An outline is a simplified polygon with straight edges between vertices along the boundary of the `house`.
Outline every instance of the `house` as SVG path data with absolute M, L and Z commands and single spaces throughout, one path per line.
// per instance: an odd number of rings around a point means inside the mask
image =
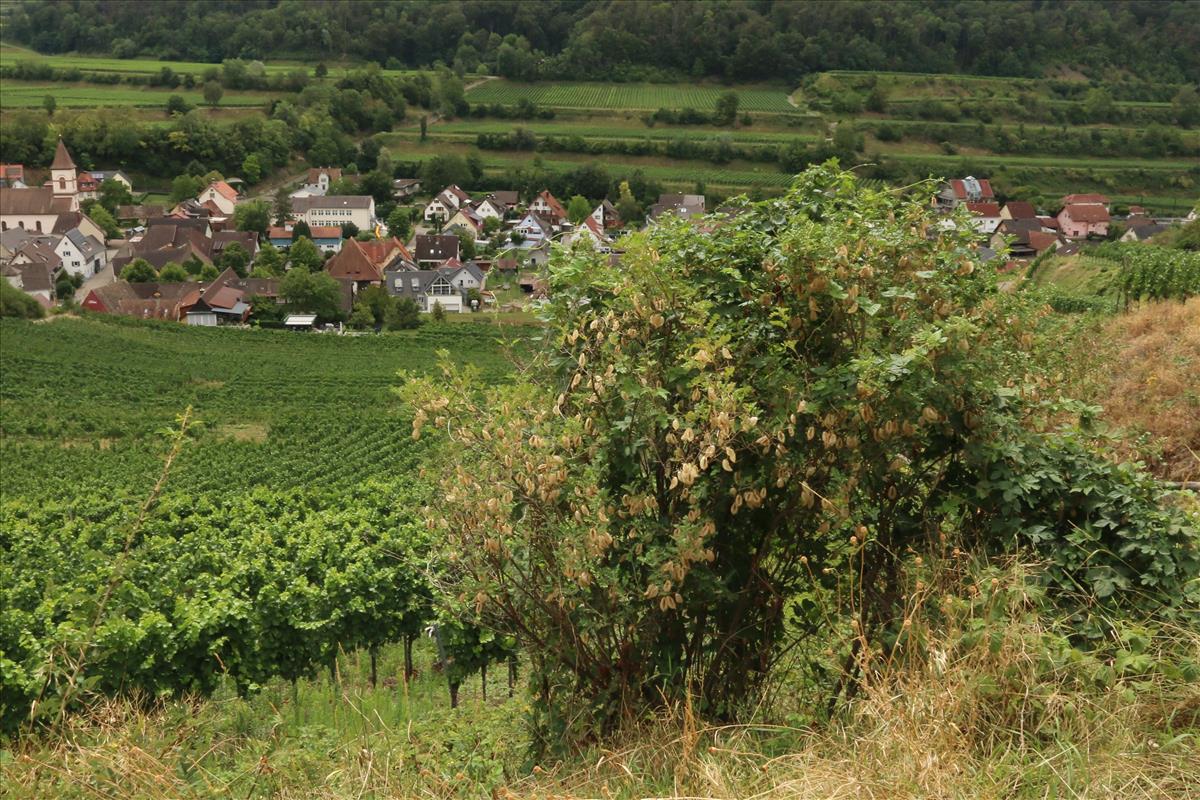
M 340 252 L 325 263 L 325 271 L 337 280 L 348 282 L 352 285 L 352 292 L 355 296 L 360 291 L 370 286 L 382 285 L 383 273 L 363 248 L 361 243 L 354 239 L 348 239 Z
M 421 183 L 420 179 L 414 178 L 401 178 L 392 181 L 392 193 L 394 198 L 399 201 L 407 199 L 417 194 L 421 188 Z
M 657 203 L 652 206 L 648 214 L 648 218 L 653 221 L 666 214 L 688 219 L 703 216 L 706 212 L 706 198 L 702 195 L 669 193 L 660 195 Z
M 591 212 L 591 217 L 602 229 L 607 230 L 621 228 L 623 223 L 615 207 L 609 200 L 605 199 Z
M 445 221 L 449 219 L 460 206 L 470 202 L 470 196 L 457 185 L 451 185 L 434 197 L 426 206 L 423 212 L 423 217 L 426 222 Z
M 182 263 L 194 258 L 205 264 L 213 263 L 213 234 L 208 219 L 179 219 L 167 217 L 149 220 L 145 233 L 112 259 L 115 274 L 119 276 L 125 265 L 138 258 L 144 259 L 157 269 L 168 263 Z
M 487 199 L 493 204 L 504 208 L 505 215 L 515 212 L 520 204 L 520 200 L 519 193 L 514 190 L 497 190 L 488 194 Z
M 417 266 L 423 267 L 438 265 L 450 259 L 456 259 L 460 257 L 459 241 L 457 236 L 451 235 L 433 235 L 423 234 L 415 236 L 415 251 L 414 255 Z
M 942 184 L 936 197 L 938 206 L 942 210 L 950 210 L 963 203 L 970 202 L 995 202 L 994 192 L 988 180 L 967 176 L 966 178 L 947 181 Z
M 308 168 L 304 182 L 299 188 L 289 196 L 295 198 L 301 197 L 322 196 L 328 194 L 331 185 L 342 178 L 342 172 L 341 168 L 324 167 Z
M 154 204 L 147 204 L 143 205 L 124 205 L 118 206 L 116 218 L 121 222 L 144 223 L 151 218 L 161 217 L 165 215 L 165 210 L 163 206 Z
M 600 224 L 592 216 L 588 216 L 584 221 L 564 237 L 564 243 L 570 248 L 585 243 L 598 252 L 607 252 L 611 249 L 609 239 Z
M 52 304 L 53 298 L 54 272 L 49 265 L 40 262 L 19 264 L 10 262 L 0 267 L 0 276 L 14 287 L 38 299 L 43 305 L 48 307 Z
M 475 213 L 473 206 L 465 205 L 457 210 L 453 216 L 445 223 L 444 230 L 448 233 L 455 233 L 454 229 L 459 228 L 469 233 L 473 239 L 477 240 L 483 238 L 483 219 Z
M 128 175 L 120 170 L 92 170 L 89 175 L 97 184 L 101 184 L 107 180 L 114 180 L 124 185 L 124 187 L 132 192 L 133 188 L 132 182 Z
M 996 232 L 1002 220 L 1001 210 L 998 204 L 994 202 L 969 202 L 964 204 L 968 211 L 973 215 L 975 228 L 978 233 L 989 236 Z
M 1110 216 L 1106 206 L 1100 203 L 1089 203 L 1080 204 L 1068 204 L 1059 213 L 1057 217 L 1059 228 L 1064 236 L 1075 239 L 1080 239 L 1092 236 L 1102 237 L 1107 235 Z
M 53 238 L 35 236 L 27 239 L 15 248 L 13 255 L 9 260 L 10 265 L 21 269 L 27 277 L 22 286 L 29 286 L 35 279 L 39 287 L 42 283 L 42 272 L 46 273 L 47 290 L 52 287 L 62 267 L 61 257 L 55 252 Z M 25 289 L 29 293 L 36 293 L 32 290 Z M 51 299 L 48 293 L 46 299 Z
M 7 188 L 0 192 L 0 231 L 12 228 L 22 228 L 30 231 L 49 233 L 54 230 L 61 215 L 79 212 L 76 167 L 60 136 L 52 164 L 50 185 L 33 188 Z
M 549 221 L 552 226 L 560 225 L 568 216 L 564 206 L 547 190 L 542 190 L 530 204 L 528 210 Z
M 541 246 L 548 241 L 551 235 L 552 226 L 550 222 L 531 209 L 525 215 L 512 229 L 523 239 L 516 246 L 525 249 L 533 249 Z
M 219 211 L 219 215 L 226 217 L 232 216 L 237 203 L 238 194 L 225 180 L 218 180 L 211 184 L 200 193 L 196 199 L 201 205 L 212 204 Z
M 489 195 L 471 207 L 471 213 L 481 221 L 490 218 L 500 220 L 504 219 L 508 211 L 508 207 L 492 195 Z
M 1024 201 L 1008 201 L 1000 211 L 1001 218 L 1005 220 L 1022 219 L 1031 219 L 1037 217 L 1036 209 L 1031 203 Z
M 252 260 L 258 252 L 258 234 L 248 231 L 214 231 L 211 238 L 210 256 L 214 261 L 220 258 L 226 247 L 235 243 L 239 245 L 247 252 Z
M 351 222 L 358 230 L 367 231 L 373 229 L 375 222 L 375 205 L 373 197 L 366 195 L 329 195 L 292 199 L 293 216 L 311 226 L 340 226 Z
M 311 241 L 323 252 L 336 253 L 341 249 L 344 241 L 341 226 L 316 226 L 309 229 Z M 268 229 L 268 239 L 276 248 L 287 249 L 293 244 L 293 228 L 273 226 Z
M 232 283 L 238 276 L 232 269 L 228 269 L 196 294 L 189 294 L 180 304 L 181 321 L 194 326 L 214 326 L 222 324 L 244 324 L 252 309 L 245 299 L 243 291 Z
M 22 164 L 6 164 L 0 163 L 0 188 L 28 188 L 24 181 L 24 168 Z
M 61 236 L 54 249 L 62 262 L 62 267 L 66 272 L 88 278 L 103 270 L 107 263 L 107 249 L 102 241 L 75 228 Z
M 415 269 L 416 263 L 406 245 L 396 237 L 382 238 L 358 243 L 362 250 L 381 271 L 394 265 L 403 264 Z
M 120 280 L 90 290 L 81 305 L 91 311 L 128 316 L 142 319 L 181 320 L 184 306 L 191 305 L 200 294 L 202 287 L 195 282 L 169 283 L 145 283 L 133 284 Z
M 402 270 L 388 270 L 386 288 L 391 296 L 413 299 L 423 312 L 432 312 L 435 303 L 439 303 L 447 313 L 459 313 L 470 308 L 467 296 L 472 289 L 481 290 L 485 287 L 486 276 L 473 264 L 462 264 L 456 259 L 452 259 L 438 269 Z
M 1056 232 L 1045 230 L 1036 219 L 1018 219 L 1016 220 L 1005 220 L 991 238 L 989 245 L 992 250 L 1001 252 L 1007 249 L 1009 258 L 1018 259 L 1033 258 L 1049 249 L 1057 249 L 1062 243 Z
M 1119 241 L 1126 242 L 1137 242 L 1146 241 L 1160 233 L 1172 227 L 1164 224 L 1155 223 L 1151 221 L 1149 224 L 1133 225 L 1119 238 Z
M 1107 210 L 1111 201 L 1108 197 L 1101 194 L 1072 194 L 1062 197 L 1062 206 L 1075 205 L 1098 205 L 1102 206 Z

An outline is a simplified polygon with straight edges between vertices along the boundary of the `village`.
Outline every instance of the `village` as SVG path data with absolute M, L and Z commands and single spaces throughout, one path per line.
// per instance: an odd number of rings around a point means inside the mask
M 392 198 L 409 211 L 404 230 L 389 230 L 393 215 L 381 220 L 373 195 L 334 193 L 353 181 L 338 168 L 314 167 L 270 208 L 265 200 L 245 197 L 240 180 L 214 175 L 195 196 L 168 207 L 128 202 L 103 206 L 100 198 L 132 200 L 134 185 L 124 171 L 80 171 L 61 138 L 45 182 L 28 181 L 23 164 L 0 164 L 0 269 L 5 280 L 50 310 L 77 310 L 206 326 L 251 324 L 294 329 L 378 329 L 416 326 L 423 315 L 525 313 L 547 298 L 546 268 L 553 247 L 586 247 L 619 264 L 623 235 L 671 216 L 695 221 L 709 213 L 704 194 L 662 194 L 643 219 L 623 220 L 610 198 L 572 198 L 565 203 L 547 190 L 523 199 L 517 191 L 496 190 L 474 194 L 459 186 L 425 187 L 417 177 L 392 180 Z M 1009 273 L 1048 253 L 1072 254 L 1088 243 L 1110 239 L 1144 243 L 1185 219 L 1154 218 L 1134 204 L 1117 213 L 1109 198 L 1100 194 L 1068 194 L 1055 209 L 1041 209 L 1021 200 L 1002 201 L 987 179 L 968 176 L 943 182 L 935 200 L 943 213 L 966 207 L 978 236 L 980 258 Z

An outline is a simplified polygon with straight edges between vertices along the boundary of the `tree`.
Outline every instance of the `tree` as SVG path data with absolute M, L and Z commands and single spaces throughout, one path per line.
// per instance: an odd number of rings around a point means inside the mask
M 216 81 L 209 81 L 204 84 L 203 91 L 203 96 L 206 103 L 213 107 L 217 106 L 224 94 L 224 90 L 221 84 Z
M 166 105 L 166 110 L 169 115 L 183 115 L 188 113 L 193 108 L 187 102 L 183 96 L 174 94 L 168 98 Z
M 627 224 L 630 224 L 641 217 L 642 212 L 642 208 L 633 195 L 631 190 L 629 181 L 621 181 L 619 188 L 619 197 L 616 207 L 618 213 L 622 221 Z
M 324 259 L 320 251 L 308 237 L 302 236 L 294 239 L 289 251 L 289 259 L 293 271 L 300 269 L 306 271 L 319 271 L 323 268 Z
M 737 93 L 732 91 L 728 91 L 721 94 L 716 101 L 713 119 L 714 124 L 722 126 L 732 126 L 736 120 L 739 106 L 739 97 Z
M 111 213 L 115 214 L 121 205 L 132 205 L 133 197 L 127 186 L 122 182 L 110 177 L 102 182 L 99 189 L 99 203 Z
M 352 329 L 363 330 L 375 326 L 375 318 L 370 308 L 360 301 L 353 306 L 352 312 L 348 320 L 348 324 Z
M 303 220 L 298 220 L 293 224 L 292 231 L 292 239 L 295 241 L 302 237 L 306 237 L 311 239 L 312 235 L 309 225 Z
M 185 270 L 190 276 L 197 277 L 203 272 L 204 263 L 193 253 L 182 263 Z
M 43 107 L 49 117 L 53 117 L 57 106 L 56 99 L 51 95 L 46 95 L 43 100 Z
M 496 217 L 488 217 L 483 220 L 482 231 L 485 236 L 491 237 L 490 236 L 501 229 L 503 225 L 502 221 Z
M 158 275 L 158 281 L 164 283 L 177 283 L 189 280 L 189 275 L 182 265 L 174 262 L 169 262 L 163 266 Z
M 849 156 L 863 147 L 863 136 L 856 131 L 854 124 L 850 121 L 845 120 L 838 123 L 833 136 L 833 146 L 841 153 Z
M 291 198 L 287 189 L 284 185 L 275 191 L 273 209 L 275 225 L 283 226 L 291 216 L 292 210 Z
M 268 241 L 264 241 L 258 250 L 253 263 L 255 272 L 261 272 L 260 277 L 269 277 L 282 275 L 284 259 L 281 251 Z
M 1114 100 L 1110 92 L 1104 88 L 1094 88 L 1088 90 L 1083 100 L 1082 107 L 1087 120 L 1093 122 L 1116 121 L 1114 117 L 1116 108 Z
M 256 184 L 261 180 L 263 172 L 260 160 L 257 154 L 251 153 L 243 161 L 241 167 L 243 179 L 250 184 Z
M 420 326 L 423 322 L 418 304 L 412 298 L 395 298 L 388 308 L 385 318 L 385 324 L 388 330 L 414 329 Z
M 445 187 L 453 184 L 460 185 L 470 185 L 472 177 L 471 169 L 463 156 L 456 154 L 439 154 L 423 163 L 420 172 L 423 184 L 435 191 L 440 191 L 439 187 Z
M 428 119 L 427 115 L 422 115 L 419 122 L 420 134 L 420 141 L 423 142 L 427 140 L 427 133 Z
M 315 77 L 320 78 L 325 78 L 328 74 L 328 68 L 324 62 L 319 62 L 316 66 L 314 71 Z
M 343 239 L 355 238 L 359 232 L 357 225 L 349 221 L 347 221 L 340 224 L 341 235 Z
M 291 311 L 314 313 L 323 321 L 335 321 L 341 318 L 341 288 L 337 280 L 323 271 L 313 272 L 301 269 L 292 269 L 281 279 L 279 291 Z
M 618 269 L 596 254 L 581 253 L 550 273 L 549 335 L 558 367 L 507 386 L 478 387 L 467 372 L 417 379 L 403 388 L 415 411 L 414 436 L 425 426 L 454 438 L 460 484 L 449 471 L 443 484 L 473 501 L 445 506 L 428 519 L 449 556 L 443 582 L 451 607 L 501 634 L 517 635 L 533 672 L 533 723 L 540 742 L 578 742 L 614 729 L 626 718 L 691 696 L 702 714 L 727 719 L 754 702 L 771 666 L 800 636 L 814 646 L 806 677 L 834 697 L 852 677 L 858 647 L 843 639 L 832 657 L 818 652 L 840 626 L 851 626 L 886 655 L 883 629 L 894 630 L 906 598 L 897 567 L 905 552 L 934 542 L 941 523 L 931 514 L 955 483 L 974 514 L 971 442 L 1003 441 L 1010 431 L 993 424 L 997 395 L 1023 369 L 1020 339 L 1032 318 L 1013 318 L 988 271 L 975 269 L 969 225 L 926 239 L 934 214 L 920 191 L 906 198 L 865 187 L 852 175 L 826 165 L 802 174 L 786 198 L 754 206 L 711 233 L 672 220 L 631 241 Z M 837 600 L 850 573 L 856 586 L 852 603 Z
M 431 312 L 432 319 L 436 322 L 444 322 L 446 313 L 445 310 L 440 301 L 435 300 Z
M 206 185 L 202 178 L 188 174 L 177 176 L 171 183 L 170 200 L 173 204 L 187 199 L 197 197 Z
M 70 305 L 74 300 L 74 294 L 75 288 L 68 274 L 61 274 L 54 284 L 54 295 L 62 306 Z
M 581 223 L 590 215 L 592 208 L 587 198 L 580 195 L 573 195 L 568 202 L 567 211 L 568 218 L 572 223 L 577 225 Z
M 266 235 L 270 224 L 271 207 L 266 200 L 252 200 L 238 204 L 234 210 L 234 219 L 236 230 L 253 232 L 261 236 Z
M 0 317 L 11 317 L 31 319 L 37 319 L 45 316 L 45 309 L 35 298 L 12 285 L 5 279 L 0 279 Z
M 204 263 L 199 273 L 198 280 L 205 282 L 209 282 L 218 278 L 220 273 L 216 266 L 210 263 Z
M 241 277 L 245 277 L 247 273 L 247 268 L 251 259 L 249 252 L 239 242 L 232 242 L 223 248 L 216 264 L 221 270 L 232 269 Z
M 136 258 L 125 266 L 121 271 L 119 277 L 124 280 L 130 283 L 146 283 L 155 282 L 158 277 L 157 273 L 152 265 L 144 259 L 140 258 Z
M 95 223 L 104 231 L 104 234 L 107 239 L 120 238 L 123 233 L 117 221 L 111 213 L 102 205 L 98 203 L 92 206 L 87 215 Z
M 411 235 L 412 231 L 412 226 L 411 217 L 408 210 L 401 206 L 396 206 L 388 216 L 386 222 L 389 234 L 403 241 L 407 241 Z
M 1200 123 L 1200 94 L 1194 86 L 1188 85 L 1181 88 L 1172 100 L 1172 106 L 1175 119 L 1177 123 L 1185 128 L 1189 128 Z

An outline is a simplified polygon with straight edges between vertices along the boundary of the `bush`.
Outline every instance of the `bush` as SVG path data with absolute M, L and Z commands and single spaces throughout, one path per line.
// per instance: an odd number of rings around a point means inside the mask
M 30 319 L 37 319 L 45 316 L 45 308 L 32 296 L 11 285 L 6 279 L 0 279 L 0 317 L 14 317 Z

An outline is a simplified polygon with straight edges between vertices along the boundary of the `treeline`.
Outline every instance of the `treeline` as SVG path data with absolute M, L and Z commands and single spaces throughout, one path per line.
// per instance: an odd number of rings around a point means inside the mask
M 982 122 L 972 125 L 951 124 L 934 122 L 907 124 L 859 119 L 858 124 L 881 141 L 894 142 L 910 139 L 939 143 L 946 152 L 954 152 L 959 145 L 985 149 L 996 153 L 1037 155 L 1042 154 L 1099 157 L 1138 157 L 1153 158 L 1166 156 L 1189 157 L 1200 156 L 1200 139 L 1185 139 L 1178 128 L 1162 125 L 1153 125 L 1142 130 L 1122 128 L 1096 128 L 1072 129 L 1067 127 L 986 125 Z
M 5 35 L 43 52 L 86 52 L 218 62 L 225 58 L 310 57 L 315 53 L 364 59 L 396 67 L 425 67 L 439 62 L 460 71 L 486 71 L 518 79 L 656 80 L 711 76 L 734 80 L 794 79 L 811 72 L 833 69 L 968 73 L 986 75 L 1039 76 L 1059 66 L 1070 66 L 1098 78 L 1116 69 L 1155 81 L 1190 82 L 1200 77 L 1200 17 L 1186 0 L 1167 2 L 1102 0 L 1047 3 L 1030 0 L 1001 2 L 909 0 L 846 3 L 724 0 L 701 3 L 663 3 L 634 0 L 520 0 L 500 3 L 481 0 L 364 0 L 352 4 L 327 0 L 228 0 L 219 5 L 166 0 L 150 4 L 136 0 L 81 4 L 52 0 L 20 0 L 6 19 Z
M 97 166 L 133 168 L 152 176 L 173 177 L 182 173 L 202 175 L 211 170 L 242 175 L 250 181 L 288 163 L 295 153 L 302 153 L 312 163 L 335 165 L 354 163 L 361 169 L 373 169 L 379 152 L 379 144 L 368 138 L 361 147 L 355 144 L 353 135 L 388 130 L 405 117 L 410 106 L 430 108 L 446 99 L 461 99 L 461 83 L 451 74 L 442 79 L 421 74 L 400 78 L 385 76 L 377 67 L 349 74 L 333 84 L 311 84 L 287 100 L 275 100 L 268 104 L 266 117 L 250 116 L 226 123 L 215 122 L 200 112 L 176 113 L 168 125 L 137 122 L 121 111 L 100 109 L 58 114 L 52 120 L 38 112 L 14 112 L 0 131 L 0 156 L 4 161 L 44 167 L 51 162 L 57 137 L 61 134 L 82 168 Z M 168 103 L 182 111 L 184 105 Z

